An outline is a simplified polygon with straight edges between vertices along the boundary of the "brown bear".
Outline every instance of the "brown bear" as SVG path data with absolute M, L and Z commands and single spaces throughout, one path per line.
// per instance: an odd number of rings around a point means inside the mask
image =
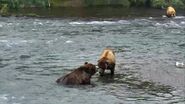
M 111 49 L 108 48 L 104 49 L 101 55 L 99 60 L 98 61 L 98 67 L 100 68 L 99 71 L 100 75 L 103 76 L 104 75 L 104 71 L 107 69 L 109 69 L 111 71 L 111 75 L 114 75 L 115 65 L 116 64 L 115 55 L 114 51 Z
M 95 74 L 96 73 L 96 69 L 95 65 L 91 64 L 92 63 L 85 62 L 85 63 L 84 65 L 79 67 L 72 72 L 62 77 L 61 77 L 55 81 L 59 84 L 68 85 L 81 85 L 90 84 L 90 82 L 91 76 Z
M 175 17 L 176 16 L 176 12 L 174 8 L 171 6 L 169 6 L 166 11 L 166 16 L 170 18 L 171 17 Z

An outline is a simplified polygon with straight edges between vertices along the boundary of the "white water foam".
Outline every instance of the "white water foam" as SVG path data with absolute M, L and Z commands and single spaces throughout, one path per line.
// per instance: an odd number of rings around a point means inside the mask
M 171 22 L 167 24 L 171 27 L 181 27 L 179 24 L 174 21 L 169 21 Z
M 0 40 L 1 43 L 8 43 L 8 40 Z
M 32 43 L 34 41 L 32 40 L 0 40 L 0 42 L 5 43 L 16 43 L 14 44 L 23 43 Z
M 185 66 L 185 64 L 182 62 L 176 62 L 175 65 L 177 68 L 184 68 Z
M 66 38 L 64 36 L 60 36 L 58 39 L 58 37 L 53 39 L 54 40 L 49 40 L 45 43 L 49 44 L 53 43 L 61 39 L 62 39 Z
M 37 25 L 43 25 L 43 23 L 41 22 L 35 22 L 32 24 Z
M 29 43 L 33 43 L 33 40 L 0 40 L 0 43 L 6 45 L 7 47 L 11 47 L 15 45 L 21 45 Z
M 26 98 L 23 96 L 18 97 L 12 96 L 11 96 L 8 94 L 0 94 L 0 104 L 9 104 L 10 101 L 20 100 L 18 101 L 23 100 Z M 12 102 L 12 104 L 22 104 L 17 102 L 16 102 Z
M 6 25 L 10 26 L 14 24 L 13 23 L 9 23 Z
M 149 17 L 149 19 L 153 19 L 153 17 Z
M 32 29 L 32 31 L 36 31 L 36 29 Z
M 181 19 L 185 18 L 185 16 L 176 16 L 172 18 L 176 19 Z M 167 18 L 167 16 L 166 15 L 162 15 L 163 18 Z
M 185 23 L 185 21 L 182 21 L 179 23 L 184 25 Z
M 75 25 L 85 24 L 85 22 L 71 22 L 68 24 Z
M 119 20 L 118 23 L 123 24 L 132 24 L 128 21 L 126 20 Z
M 156 22 L 155 26 L 163 26 L 167 27 L 167 24 L 157 23 Z
M 73 43 L 73 41 L 69 40 L 68 40 L 64 43 Z
M 117 22 L 109 21 L 94 21 L 86 22 L 82 21 L 80 22 L 71 22 L 68 24 L 75 25 L 82 25 L 80 24 L 93 25 L 93 24 L 96 25 L 108 25 L 116 23 Z
M 44 24 L 40 22 L 37 24 L 42 25 Z
M 166 15 L 162 15 L 163 18 L 168 17 Z
M 185 18 L 185 16 L 175 16 L 175 19 L 181 19 Z
M 86 23 L 89 24 L 100 24 L 98 25 L 107 24 L 114 24 L 116 22 L 108 21 L 93 21 L 91 22 Z
M 169 21 L 171 22 L 163 23 L 156 23 L 153 25 L 158 26 L 170 27 L 179 28 L 183 26 L 181 26 L 177 23 L 174 21 Z
M 4 27 L 2 26 L 4 25 L 0 24 L 0 28 Z
M 3 100 L 8 100 L 8 94 L 4 94 L 0 95 L 0 101 Z
M 84 22 L 86 21 L 75 22 L 71 22 L 68 24 L 75 25 L 106 25 L 119 24 L 131 24 L 129 21 L 125 20 L 120 20 L 118 21 L 92 21 Z

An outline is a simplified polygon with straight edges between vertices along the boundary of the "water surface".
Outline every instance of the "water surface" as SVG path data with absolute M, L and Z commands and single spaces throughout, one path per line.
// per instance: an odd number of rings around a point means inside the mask
M 174 62 L 185 62 L 185 16 L 177 16 L 176 18 L 170 19 L 161 16 L 159 17 L 141 17 L 129 19 L 119 18 L 90 19 L 82 18 L 38 18 L 16 17 L 0 17 L 0 99 L 0 104 L 85 104 L 152 104 L 185 104 L 185 69 L 176 67 Z M 57 85 L 54 81 L 59 77 L 71 72 L 75 68 L 80 66 L 86 61 L 96 64 L 100 54 L 106 46 L 115 50 L 117 62 L 116 67 L 115 76 L 106 75 L 105 77 L 101 77 L 97 74 L 92 77 L 92 85 L 86 86 L 76 86 L 71 88 Z

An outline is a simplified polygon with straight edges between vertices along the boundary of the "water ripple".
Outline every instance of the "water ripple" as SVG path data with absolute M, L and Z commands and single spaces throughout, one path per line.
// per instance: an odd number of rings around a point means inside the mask
M 165 17 L 153 17 L 130 19 L 120 19 L 116 18 L 96 20 L 70 19 L 28 18 L 19 18 L 15 17 L 5 18 L 0 17 L 1 20 L 0 25 L 0 73 L 1 84 L 0 91 L 0 103 L 4 104 L 11 103 L 30 103 L 28 104 L 43 103 L 47 104 L 54 103 L 79 103 L 105 103 L 110 104 L 135 103 L 142 104 L 171 103 L 183 103 L 184 99 L 184 71 L 175 67 L 175 62 L 179 61 L 184 62 L 185 54 L 184 42 L 185 38 L 184 31 L 185 33 L 184 23 L 185 17 L 177 17 L 169 20 Z M 105 47 L 111 48 L 115 51 L 116 57 L 116 66 L 114 78 L 107 74 L 101 78 L 97 72 L 92 78 L 92 85 L 83 87 L 82 86 L 70 88 L 56 85 L 55 80 L 59 77 L 68 73 L 69 73 L 87 61 L 96 64 L 100 54 Z M 20 100 L 23 95 L 24 99 Z M 109 73 L 108 69 L 106 72 Z

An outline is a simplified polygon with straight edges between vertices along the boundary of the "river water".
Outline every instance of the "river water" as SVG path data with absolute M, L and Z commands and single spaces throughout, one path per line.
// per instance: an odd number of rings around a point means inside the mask
M 161 16 L 157 17 L 122 18 L 94 18 L 90 19 L 82 18 L 39 18 L 17 17 L 0 17 L 0 104 L 185 104 L 185 68 L 179 68 L 175 66 L 175 62 L 185 62 L 185 16 L 178 16 L 172 19 Z M 60 86 L 55 83 L 56 79 L 70 72 L 75 68 L 80 66 L 86 61 L 96 64 L 100 54 L 105 47 L 111 48 L 115 51 L 117 64 L 116 62 L 115 76 L 113 78 L 108 74 L 103 77 L 99 77 L 98 73 L 92 77 L 92 85 L 68 87 L 64 86 Z

